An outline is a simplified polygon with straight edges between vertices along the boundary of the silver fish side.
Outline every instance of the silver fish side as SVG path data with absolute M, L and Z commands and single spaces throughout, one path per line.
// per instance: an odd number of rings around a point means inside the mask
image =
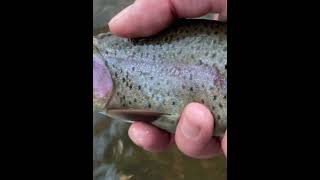
M 181 19 L 156 35 L 146 38 L 128 39 L 115 36 L 110 33 L 104 33 L 94 37 L 94 49 L 93 53 L 95 61 L 103 62 L 104 67 L 108 72 L 106 76 L 110 75 L 110 78 L 102 78 L 101 83 L 111 80 L 112 88 L 102 97 L 94 98 L 94 104 L 98 106 L 111 116 L 110 117 L 129 120 L 138 120 L 144 118 L 151 118 L 150 123 L 160 128 L 170 132 L 174 132 L 181 113 L 186 105 L 192 102 L 197 102 L 205 105 L 211 111 L 215 121 L 214 132 L 214 136 L 222 136 L 227 127 L 227 23 L 209 20 L 195 19 Z M 98 83 L 97 87 L 103 86 Z M 97 72 L 99 68 L 94 69 Z

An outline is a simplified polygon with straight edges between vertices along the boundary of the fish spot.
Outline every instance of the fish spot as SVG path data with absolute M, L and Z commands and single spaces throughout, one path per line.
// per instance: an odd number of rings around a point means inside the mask
M 188 90 L 193 91 L 193 87 L 189 87 L 191 88 Z
M 220 102 L 219 104 L 219 107 L 222 108 L 223 108 L 223 106 Z
M 219 115 L 217 115 L 217 120 L 220 120 L 221 118 L 221 116 Z
M 118 96 L 120 96 L 120 93 L 118 92 L 115 94 Z
M 129 85 L 129 83 L 127 81 L 126 84 L 127 88 Z
M 131 83 L 129 86 L 130 91 L 131 90 L 133 86 L 132 85 Z
M 148 106 L 148 108 L 151 108 L 151 103 L 149 103 Z
M 199 60 L 199 65 L 202 65 L 203 64 L 202 60 Z
M 223 96 L 223 99 L 227 99 L 227 96 Z
M 123 84 L 125 82 L 125 78 L 123 76 L 122 80 Z
M 201 88 L 205 88 L 204 84 L 200 85 L 203 87 Z
M 135 69 L 135 67 L 132 67 L 132 71 L 136 70 Z
M 129 75 L 127 71 L 126 73 L 126 79 L 127 77 L 127 80 Z
M 117 78 L 118 77 L 118 73 L 116 71 L 115 73 L 115 77 Z
M 212 106 L 212 110 L 215 110 L 215 106 Z
M 216 54 L 217 53 L 213 53 L 211 56 L 211 58 L 215 58 Z
M 213 100 L 216 100 L 217 98 L 217 96 L 215 94 L 213 97 Z
M 150 77 L 151 80 L 153 80 L 153 77 Z
M 227 47 L 225 46 L 223 49 L 224 52 L 227 51 Z
M 139 90 L 141 90 L 141 86 L 139 84 L 138 89 Z
M 136 103 L 137 101 L 137 99 L 135 97 L 133 101 Z
M 205 103 L 203 98 L 202 100 L 201 98 L 201 103 L 204 104 Z
M 175 102 L 173 100 L 172 105 L 175 105 Z
M 105 51 L 105 54 L 109 54 L 109 52 L 107 51 Z
M 189 80 L 192 80 L 193 76 L 191 73 L 189 76 Z
M 131 105 L 131 101 L 127 102 Z
M 122 100 L 125 100 L 125 96 L 121 97 L 124 99 Z
M 123 102 L 122 107 L 126 107 L 126 104 L 124 103 Z

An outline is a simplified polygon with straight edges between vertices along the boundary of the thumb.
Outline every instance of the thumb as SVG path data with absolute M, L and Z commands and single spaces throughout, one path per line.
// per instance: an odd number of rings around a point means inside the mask
M 192 103 L 187 106 L 182 114 L 178 124 L 175 136 L 176 145 L 183 153 L 191 157 L 204 159 L 205 158 L 209 158 L 221 152 L 220 143 L 218 139 L 212 138 L 214 124 L 213 117 L 211 113 L 204 105 L 197 103 Z

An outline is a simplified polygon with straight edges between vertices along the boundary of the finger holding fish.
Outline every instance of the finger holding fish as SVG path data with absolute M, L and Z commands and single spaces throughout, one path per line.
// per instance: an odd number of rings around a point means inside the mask
M 149 36 L 155 34 L 159 32 L 171 24 L 174 20 L 178 18 L 182 18 L 199 17 L 206 14 L 210 12 L 217 14 L 215 19 L 226 21 L 227 17 L 227 0 L 137 0 L 131 5 L 123 10 L 110 21 L 108 25 L 109 25 L 111 32 L 119 36 L 126 37 L 144 37 Z
M 168 147 L 173 144 L 176 144 L 179 149 L 184 153 L 191 157 L 201 159 L 206 159 L 222 153 L 221 148 L 220 142 L 219 138 L 212 137 L 213 132 L 212 129 L 214 122 L 211 114 L 203 105 L 196 103 L 190 103 L 185 109 L 178 123 L 176 133 L 172 134 L 150 125 L 150 124 L 139 121 L 133 123 L 130 128 L 128 133 L 131 140 L 137 145 L 148 151 L 153 152 L 161 152 L 167 150 Z
M 200 158 L 208 158 L 219 152 L 220 144 L 216 137 L 223 137 L 227 123 L 227 115 L 226 111 L 227 105 L 226 66 L 226 24 L 214 21 L 194 20 L 181 20 L 163 32 L 150 38 L 134 39 L 133 41 L 114 36 L 109 33 L 99 35 L 94 41 L 98 56 L 104 63 L 105 67 L 110 73 L 110 80 L 97 81 L 96 87 L 104 87 L 105 92 L 103 97 L 94 95 L 97 99 L 105 103 L 103 108 L 107 114 L 115 119 L 122 119 L 145 122 L 134 122 L 129 131 L 130 138 L 138 145 L 149 151 L 160 151 L 165 149 L 174 138 L 178 148 L 191 157 Z M 199 130 L 199 134 L 194 133 L 190 136 L 186 136 L 185 126 L 189 124 L 192 130 Z M 103 74 L 103 68 L 94 68 L 95 74 Z M 188 113 L 193 114 L 193 118 L 186 118 Z M 112 87 L 112 92 L 108 87 Z

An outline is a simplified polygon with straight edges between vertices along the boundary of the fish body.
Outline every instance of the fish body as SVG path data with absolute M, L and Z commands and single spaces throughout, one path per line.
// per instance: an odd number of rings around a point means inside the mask
M 144 118 L 151 119 L 150 123 L 160 128 L 168 131 L 174 133 L 178 121 L 181 113 L 186 105 L 192 102 L 202 103 L 209 108 L 215 120 L 215 125 L 214 136 L 222 136 L 227 127 L 227 23 L 201 19 L 180 19 L 164 30 L 156 35 L 145 38 L 128 39 L 115 36 L 109 32 L 97 35 L 93 39 L 93 49 L 94 96 L 93 100 L 95 108 L 106 112 L 111 117 L 129 120 L 138 120 Z

